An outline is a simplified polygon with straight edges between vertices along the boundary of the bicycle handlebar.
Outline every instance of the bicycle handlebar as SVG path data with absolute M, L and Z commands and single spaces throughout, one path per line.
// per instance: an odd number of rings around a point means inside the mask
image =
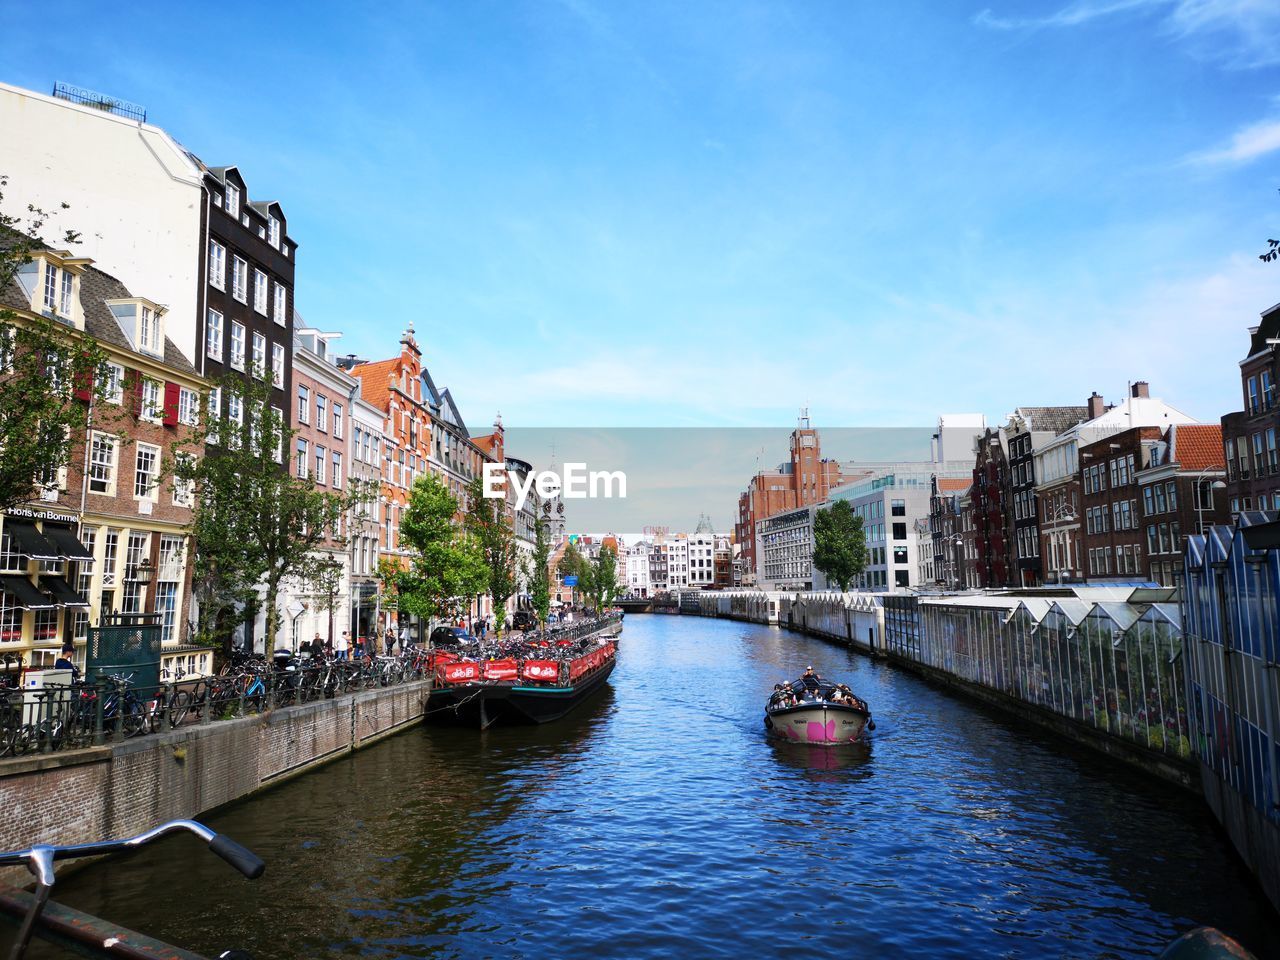
M 217 834 L 199 822 L 191 820 L 173 820 L 131 838 L 65 846 L 37 845 L 25 851 L 0 853 L 0 865 L 26 864 L 42 885 L 53 885 L 53 861 L 114 853 L 139 847 L 170 833 L 182 831 L 194 833 L 209 845 L 210 850 L 233 866 L 249 879 L 257 879 L 265 870 L 265 863 L 249 850 L 224 835 Z

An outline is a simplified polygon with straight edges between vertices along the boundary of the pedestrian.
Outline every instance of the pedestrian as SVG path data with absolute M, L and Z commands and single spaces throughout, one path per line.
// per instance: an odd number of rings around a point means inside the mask
M 54 668 L 68 670 L 72 671 L 72 680 L 78 680 L 80 670 L 74 665 L 74 645 L 68 642 L 63 645 L 60 655 L 55 661 Z
M 356 659 L 364 658 L 365 654 L 365 638 L 357 636 L 354 641 L 354 655 Z
M 394 648 L 396 640 L 395 635 L 392 629 L 388 627 L 384 635 L 384 640 L 385 654 L 389 656 L 393 655 Z
M 344 630 L 341 634 L 336 644 L 336 659 L 346 661 L 349 657 L 349 632 Z
M 409 624 L 405 623 L 401 628 L 399 638 L 400 645 L 402 652 L 407 651 L 412 644 L 413 636 L 413 632 Z

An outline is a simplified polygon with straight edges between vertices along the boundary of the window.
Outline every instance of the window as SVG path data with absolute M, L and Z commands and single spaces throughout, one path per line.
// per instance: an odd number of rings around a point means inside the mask
M 101 390 L 106 401 L 115 404 L 122 403 L 123 393 L 124 367 L 114 363 L 107 363 L 104 368 L 101 383 Z
M 245 328 L 241 323 L 233 321 L 231 325 L 231 338 L 230 365 L 235 369 L 243 371 L 245 367 Z
M 284 327 L 287 323 L 286 300 L 286 289 L 281 283 L 276 283 L 274 289 L 274 309 L 273 318 L 276 323 Z
M 143 381 L 141 413 L 139 418 L 155 423 L 160 423 L 163 416 L 163 405 L 162 386 L 159 381 L 146 378 Z
M 281 224 L 277 217 L 271 216 L 268 220 L 268 239 L 271 245 L 278 249 L 280 245 Z
M 267 369 L 266 364 L 266 337 L 262 334 L 255 332 L 252 336 L 252 373 L 260 379 L 265 379 Z
M 324 395 L 316 394 L 316 425 L 317 429 L 323 432 L 328 432 L 328 412 L 327 399 Z
M 226 251 L 224 246 L 216 241 L 210 239 L 208 265 L 209 279 L 212 286 L 219 290 L 225 290 L 225 261 Z
M 209 358 L 221 361 L 223 354 L 223 315 L 217 310 L 209 309 L 206 326 L 206 351 Z
M 893 516 L 906 516 L 905 501 L 900 499 L 891 500 L 891 512 Z
M 1269 410 L 1274 405 L 1275 399 L 1275 387 L 1273 375 L 1269 370 L 1263 370 L 1260 375 L 1261 380 L 1262 406 L 1262 410 Z
M 193 466 L 195 462 L 195 457 L 188 453 L 175 453 L 175 467 L 173 483 L 173 495 L 172 499 L 173 505 L 183 507 L 191 507 L 193 503 L 194 483 L 189 480 L 182 479 L 179 475 L 184 469 Z
M 243 399 L 240 395 L 233 392 L 227 397 L 227 418 L 232 426 L 226 438 L 227 447 L 237 448 L 240 442 L 243 423 Z
M 233 259 L 233 297 L 243 303 L 247 303 L 248 263 L 237 255 Z
M 315 483 L 323 485 L 326 481 L 326 448 L 318 445 L 315 448 Z
M 274 387 L 279 388 L 284 388 L 285 364 L 285 353 L 283 345 L 279 344 L 272 344 L 272 382 Z
M 94 432 L 91 442 L 89 488 L 90 492 L 114 497 L 116 489 L 115 477 L 117 462 L 118 446 L 115 438 L 105 434 Z
M 1267 462 L 1269 471 L 1274 474 L 1280 467 L 1277 458 L 1276 430 L 1273 426 L 1266 431 Z
M 310 424 L 310 392 L 308 387 L 299 384 L 297 395 L 298 399 L 297 411 L 298 422 L 302 424 Z
M 332 433 L 335 438 L 342 439 L 344 430 L 343 419 L 344 412 L 343 405 L 334 402 L 332 411 L 333 425 Z
M 340 488 L 342 484 L 342 457 L 341 453 L 337 451 L 332 451 L 332 485 L 336 488 Z
M 275 448 L 273 452 L 273 459 L 278 463 L 283 463 L 284 453 L 284 431 L 286 424 L 282 410 L 278 407 L 272 406 L 272 415 L 271 429 L 275 437 Z
M 1258 382 L 1256 377 L 1249 377 L 1247 380 L 1247 407 L 1251 415 L 1259 412 Z
M 238 187 L 233 184 L 228 182 L 225 187 L 225 201 L 224 208 L 229 215 L 234 218 L 239 218 L 240 202 L 240 191 Z
M 189 426 L 199 426 L 199 396 L 196 391 L 182 386 L 179 391 L 179 399 L 177 417 L 179 423 Z
M 308 477 L 308 442 L 304 439 L 298 438 L 296 445 L 296 472 L 298 477 L 304 479 Z
M 254 309 L 265 316 L 268 312 L 268 298 L 269 282 L 266 273 L 259 269 L 255 268 L 254 273 Z
M 1263 474 L 1266 461 L 1264 457 L 1264 436 L 1262 432 L 1252 434 L 1252 440 L 1254 469 L 1259 476 Z
M 1178 508 L 1177 503 L 1177 490 L 1176 481 L 1168 481 L 1165 486 L 1167 497 L 1167 507 L 1170 512 L 1176 512 Z
M 60 302 L 59 309 L 62 316 L 66 317 L 70 317 L 72 313 L 72 304 L 73 276 L 71 272 L 64 269 L 61 273 Z
M 215 421 L 220 419 L 222 410 L 221 399 L 221 386 L 212 387 L 208 395 L 208 414 L 211 421 Z
M 160 448 L 147 444 L 137 443 L 134 498 L 139 499 L 150 500 L 154 502 L 157 498 L 158 476 L 160 457 Z
M 892 523 L 892 535 L 894 540 L 907 540 L 906 523 Z
M 45 263 L 43 301 L 44 309 L 51 311 L 56 311 L 57 305 L 57 269 L 52 263 Z

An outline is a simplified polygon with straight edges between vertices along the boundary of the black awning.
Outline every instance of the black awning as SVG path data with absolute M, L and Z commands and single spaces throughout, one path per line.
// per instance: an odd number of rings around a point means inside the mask
M 43 561 L 53 561 L 61 559 L 58 548 L 52 544 L 31 524 L 6 519 L 4 530 L 13 540 L 15 552 L 33 559 Z
M 60 607 L 69 608 L 89 608 L 89 603 L 71 587 L 63 577 L 46 575 L 41 577 L 40 584 Z
M 0 576 L 0 590 L 10 593 L 16 598 L 20 607 L 33 611 L 58 609 L 57 602 L 41 593 L 26 577 L 14 575 Z
M 42 532 L 43 537 L 59 552 L 60 558 L 77 562 L 84 561 L 93 562 L 93 555 L 82 543 L 69 527 L 52 525 L 47 522 Z

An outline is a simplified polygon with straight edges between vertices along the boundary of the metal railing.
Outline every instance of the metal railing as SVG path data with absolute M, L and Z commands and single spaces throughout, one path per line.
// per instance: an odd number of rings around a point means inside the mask
M 161 732 L 192 724 L 206 724 L 295 705 L 427 679 L 425 653 L 415 650 L 403 655 L 342 661 L 294 659 L 281 668 L 259 660 L 217 676 L 179 679 L 150 686 L 135 686 L 127 676 L 113 676 L 36 690 L 0 688 L 0 758 L 84 748 Z

